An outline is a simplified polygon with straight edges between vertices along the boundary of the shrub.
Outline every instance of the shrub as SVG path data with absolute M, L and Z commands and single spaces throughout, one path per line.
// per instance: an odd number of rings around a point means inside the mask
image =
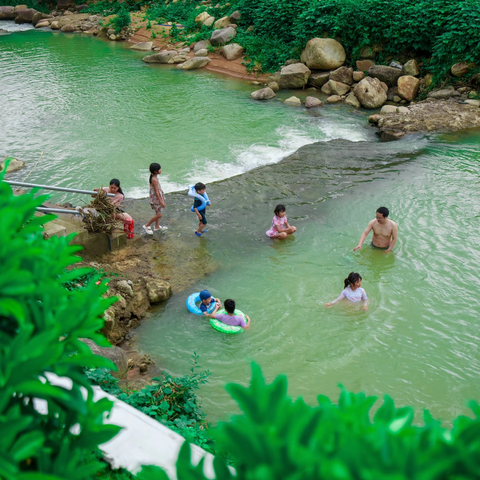
M 411 407 L 396 408 L 392 399 L 386 395 L 381 407 L 372 415 L 371 410 L 377 399 L 361 393 L 357 394 L 342 389 L 337 405 L 321 394 L 318 398 L 318 407 L 307 406 L 301 398 L 293 402 L 287 395 L 287 379 L 283 376 L 278 376 L 272 384 L 267 385 L 258 366 L 254 365 L 252 379 L 249 388 L 231 384 L 226 387 L 240 406 L 244 414 L 233 417 L 231 421 L 219 425 L 214 433 L 217 448 L 229 452 L 234 459 L 235 477 L 218 456 L 213 463 L 217 480 L 235 479 L 240 480 L 312 479 L 339 480 L 369 479 L 400 480 L 414 479 L 429 480 L 463 480 L 480 478 L 480 406 L 475 402 L 469 402 L 475 418 L 457 417 L 451 430 L 446 429 L 425 410 L 423 426 L 413 426 L 414 411 Z M 192 468 L 190 447 L 185 443 L 178 457 L 177 474 L 179 480 L 205 479 L 202 463 Z M 166 473 L 151 467 L 142 471 L 141 480 L 167 480 Z
M 129 26 L 131 22 L 131 19 L 129 11 L 124 7 L 122 6 L 118 12 L 116 17 L 110 21 L 112 26 L 115 30 L 115 34 L 117 34 L 124 28 Z
M 103 425 L 103 419 L 112 403 L 105 399 L 94 402 L 92 389 L 82 372 L 82 365 L 113 368 L 113 364 L 107 360 L 93 355 L 89 348 L 78 339 L 86 336 L 104 347 L 109 343 L 98 332 L 103 326 L 102 314 L 116 299 L 101 299 L 106 287 L 92 282 L 81 290 L 69 291 L 63 286 L 73 279 L 89 273 L 89 268 L 66 273 L 66 268 L 79 261 L 74 254 L 81 248 L 68 245 L 73 236 L 44 240 L 41 226 L 51 220 L 53 216 L 35 217 L 36 207 L 46 200 L 46 196 L 34 197 L 33 193 L 14 196 L 10 186 L 2 181 L 4 177 L 4 172 L 0 176 L 0 213 L 2 220 L 2 241 L 0 247 L 0 375 L 0 478 L 24 480 L 38 478 L 78 480 L 88 478 L 102 466 L 96 461 L 86 463 L 82 460 L 85 454 L 111 438 L 119 431 L 119 426 Z M 70 389 L 52 385 L 50 374 L 67 377 L 72 384 Z

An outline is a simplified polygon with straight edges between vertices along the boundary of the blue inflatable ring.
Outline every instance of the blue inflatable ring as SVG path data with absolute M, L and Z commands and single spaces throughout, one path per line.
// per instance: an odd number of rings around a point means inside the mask
M 196 192 L 194 184 L 189 186 L 188 195 L 190 196 L 199 199 L 202 203 L 198 208 L 197 206 L 197 210 L 200 211 L 205 209 L 207 205 L 211 205 L 207 194 L 205 193 L 201 195 Z M 191 210 L 193 212 L 195 211 L 193 206 L 192 205 Z
M 188 311 L 192 313 L 200 316 L 204 316 L 203 313 L 197 305 L 197 303 L 201 302 L 200 296 L 200 292 L 197 292 L 192 294 L 187 298 L 186 303 L 186 304 Z M 215 307 L 215 302 L 211 302 L 211 303 L 208 309 L 207 308 L 207 313 L 211 313 L 214 311 Z

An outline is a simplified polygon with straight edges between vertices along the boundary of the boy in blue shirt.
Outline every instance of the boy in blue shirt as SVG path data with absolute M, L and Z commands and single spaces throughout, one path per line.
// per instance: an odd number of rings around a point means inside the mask
M 200 299 L 201 301 L 199 307 L 202 312 L 206 313 L 211 304 L 216 302 L 219 306 L 220 309 L 221 307 L 221 301 L 217 298 L 212 297 L 211 293 L 210 292 L 206 290 L 202 290 L 200 293 Z
M 202 205 L 202 201 L 195 197 L 193 207 L 196 214 L 199 220 L 199 225 L 198 230 L 194 232 L 196 236 L 202 236 L 204 228 L 207 223 L 205 212 L 206 208 L 199 211 L 198 208 Z M 198 182 L 194 187 L 197 194 L 202 195 L 206 192 L 206 187 L 204 183 Z

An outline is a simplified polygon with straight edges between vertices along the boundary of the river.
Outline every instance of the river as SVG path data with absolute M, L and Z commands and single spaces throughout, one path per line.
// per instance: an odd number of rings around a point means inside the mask
M 173 374 L 187 374 L 191 353 L 200 354 L 200 365 L 212 372 L 209 383 L 200 390 L 210 421 L 223 419 L 236 409 L 224 388 L 225 382 L 249 383 L 251 360 L 260 363 L 268 381 L 283 372 L 289 377 L 289 393 L 314 404 L 317 394 L 338 398 L 338 385 L 375 395 L 390 394 L 398 405 L 414 405 L 420 414 L 423 407 L 447 422 L 467 411 L 467 399 L 480 399 L 479 302 L 480 241 L 477 233 L 480 214 L 478 132 L 409 137 L 398 142 L 381 145 L 366 121 L 366 112 L 353 112 L 341 105 L 322 108 L 318 117 L 278 102 L 254 103 L 247 96 L 255 87 L 206 72 L 183 72 L 167 67 L 149 67 L 122 44 L 47 32 L 25 31 L 0 38 L 0 153 L 35 162 L 42 150 L 46 152 L 28 180 L 90 189 L 117 176 L 130 197 L 145 197 L 149 162 L 158 161 L 163 165 L 162 184 L 170 193 L 185 189 L 190 181 L 206 181 L 213 206 L 207 211 L 210 231 L 202 238 L 194 237 L 195 217 L 189 212 L 190 200 L 184 193 L 168 194 L 164 222 L 170 228 L 159 241 L 180 238 L 188 246 L 192 272 L 214 264 L 214 271 L 191 290 L 208 289 L 223 300 L 231 296 L 252 319 L 251 330 L 239 335 L 223 335 L 212 329 L 208 322 L 187 312 L 184 299 L 191 291 L 175 293 L 166 304 L 153 311 L 137 331 L 139 346 Z M 365 226 L 382 204 L 388 207 L 399 226 L 399 241 L 391 254 L 369 248 L 367 241 L 361 251 L 352 252 Z M 327 310 L 323 304 L 337 297 L 350 271 L 359 271 L 371 303 L 367 312 L 341 304 Z M 276 203 L 286 204 L 289 221 L 299 229 L 295 237 L 283 242 L 273 242 L 266 237 Z M 149 214 L 147 202 L 139 199 L 132 208 L 141 221 Z M 28 169 L 15 175 L 22 179 Z

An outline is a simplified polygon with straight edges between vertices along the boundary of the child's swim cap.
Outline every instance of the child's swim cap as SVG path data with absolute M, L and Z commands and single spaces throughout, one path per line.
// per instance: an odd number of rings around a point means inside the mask
M 200 299 L 203 300 L 210 298 L 212 296 L 210 292 L 206 290 L 202 290 L 200 293 Z

